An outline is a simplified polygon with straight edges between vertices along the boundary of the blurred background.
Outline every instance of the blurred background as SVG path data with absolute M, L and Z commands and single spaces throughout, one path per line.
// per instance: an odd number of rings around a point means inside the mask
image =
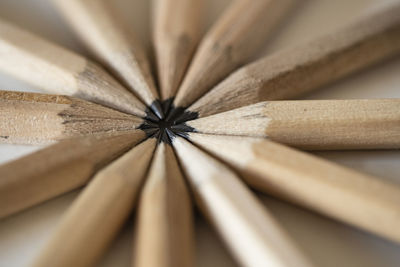
M 264 195 L 260 195 L 261 200 L 270 208 L 277 218 L 317 266 L 336 267 L 398 267 L 400 263 L 400 246 L 381 239 L 316 214 L 279 201 Z M 266 46 L 262 54 L 272 53 L 280 49 L 300 43 L 320 35 L 330 33 L 353 18 L 378 7 L 398 0 L 299 0 L 299 5 Z M 72 202 L 79 192 L 75 191 L 21 213 L 0 221 L 0 266 L 27 266 L 32 258 L 49 236 L 63 213 Z M 52 7 L 48 0 L 0 0 L 0 16 L 37 34 L 84 55 L 91 57 L 76 37 L 71 32 Z M 304 97 L 306 99 L 392 98 L 400 98 L 400 58 L 395 58 L 380 65 L 336 83 Z M 346 152 L 319 152 L 315 154 L 358 170 L 400 183 L 400 151 L 350 151 Z M 204 219 L 196 214 L 197 266 L 204 267 L 212 267 L 237 266 L 213 231 Z M 115 7 L 120 13 L 129 29 L 137 33 L 147 48 L 150 56 L 152 52 L 150 37 L 150 0 L 114 0 Z M 100 266 L 130 266 L 134 214 L 100 264 Z M 41 148 L 39 147 L 0 145 L 0 164 Z M 206 31 L 231 0 L 204 0 L 210 3 L 204 18 L 204 31 Z M 0 89 L 7 90 L 40 91 L 38 89 L 0 73 Z

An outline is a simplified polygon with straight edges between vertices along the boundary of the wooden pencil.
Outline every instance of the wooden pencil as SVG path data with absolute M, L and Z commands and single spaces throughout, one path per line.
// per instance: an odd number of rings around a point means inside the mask
M 193 227 L 192 210 L 190 196 L 175 157 L 174 152 L 171 146 L 164 143 L 160 143 L 156 151 L 147 180 L 141 194 L 136 227 L 136 239 L 134 263 L 133 266 L 140 267 L 185 267 L 194 265 Z
M 275 141 L 304 149 L 320 150 L 343 149 L 389 149 L 400 148 L 400 99 L 370 99 L 368 100 L 328 100 L 276 101 L 262 102 L 195 120 L 186 122 L 188 126 L 194 128 L 196 132 L 211 134 L 247 136 L 269 138 Z
M 0 91 L 0 143 L 23 144 L 48 144 L 60 140 L 75 137 L 109 133 L 122 133 L 131 131 L 137 128 L 143 123 L 143 119 L 114 110 L 106 107 L 73 97 L 24 92 Z
M 212 222 L 230 250 L 238 261 L 244 266 L 288 266 L 312 266 L 298 250 L 287 234 L 280 226 L 271 213 L 264 208 L 251 192 L 235 174 L 221 163 L 201 151 L 182 138 L 174 138 L 173 143 L 185 173 L 201 209 Z
M 201 31 L 201 22 L 202 12 L 204 5 L 204 1 L 192 0 L 153 0 L 153 45 L 155 49 L 158 71 L 161 96 L 164 101 L 174 96 L 180 84 L 200 37 Z
M 394 56 L 400 53 L 400 3 L 393 4 L 388 8 L 381 9 L 358 18 L 346 26 L 339 29 L 335 32 L 291 48 L 283 50 L 247 65 L 236 71 L 229 76 L 188 109 L 193 112 L 197 112 L 200 116 L 206 116 L 262 101 L 269 100 L 291 99 L 356 72 Z
M 145 116 L 145 106 L 131 93 L 124 88 L 98 65 L 73 52 L 54 44 L 5 21 L 0 20 L 0 71 L 4 72 L 18 78 L 50 93 L 63 94 L 78 97 L 115 108 L 125 112 L 141 116 Z
M 216 84 L 224 78 L 232 71 L 249 59 L 255 52 L 261 48 L 265 41 L 271 34 L 278 24 L 285 16 L 290 8 L 297 1 L 289 0 L 234 0 L 201 41 L 178 92 L 174 101 L 175 106 L 180 106 L 187 107 L 209 90 Z
M 122 23 L 118 20 L 119 16 L 113 12 L 113 8 L 108 1 L 98 0 L 52 0 L 57 8 L 81 39 L 95 55 L 97 59 L 105 65 L 137 95 L 147 106 L 151 106 L 153 110 L 159 117 L 163 116 L 161 108 L 155 101 L 158 97 L 150 69 L 149 62 L 142 46 L 132 33 L 127 31 Z
M 93 136 L 81 138 L 77 138 L 65 140 L 34 153 L 0 166 L 0 218 L 7 216 L 84 185 L 95 172 L 110 162 L 145 137 L 144 133 L 138 129 L 129 133 L 119 135 Z
M 156 142 L 156 139 L 148 139 L 128 152 L 96 175 L 85 190 L 71 206 L 62 219 L 59 225 L 55 230 L 50 239 L 45 245 L 34 262 L 33 266 L 41 267 L 44 266 L 65 267 L 76 266 L 93 266 L 97 261 L 116 235 L 135 205 L 138 193 L 150 162 Z
M 398 227 L 400 223 L 400 187 L 377 177 L 366 175 L 302 152 L 284 146 L 268 140 L 248 137 L 239 137 L 217 136 L 197 134 L 190 134 L 189 139 L 222 159 L 233 167 L 242 175 L 246 182 L 256 189 L 313 210 L 330 217 L 378 235 L 394 242 L 400 242 L 400 231 Z

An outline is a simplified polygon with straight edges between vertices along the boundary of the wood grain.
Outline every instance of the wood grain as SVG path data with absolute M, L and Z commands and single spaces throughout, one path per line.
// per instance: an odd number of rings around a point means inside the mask
M 135 129 L 144 121 L 140 118 L 130 115 L 96 104 L 72 97 L 57 95 L 53 95 L 34 93 L 6 91 L 0 91 L 0 143 L 23 144 L 47 144 L 67 138 L 109 133 L 120 133 L 129 132 Z
M 197 132 L 210 134 L 248 136 L 268 138 L 281 143 L 305 149 L 314 150 L 349 149 L 389 149 L 400 148 L 400 99 L 370 99 L 368 100 L 328 100 L 276 101 L 262 102 L 195 120 L 186 122 L 187 125 L 193 127 Z
M 146 173 L 156 143 L 156 139 L 148 139 L 128 152 L 96 175 L 85 190 L 72 205 L 66 213 L 50 239 L 34 262 L 33 266 L 41 267 L 44 266 L 65 267 L 76 266 L 93 266 L 97 261 L 116 235 L 126 219 L 135 205 L 138 192 Z
M 94 173 L 137 143 L 145 137 L 143 132 L 138 129 L 129 133 L 118 135 L 103 135 L 80 138 L 68 139 L 16 160 L 0 166 L 0 218 L 5 217 L 42 202 L 82 186 L 87 183 Z
M 243 64 L 257 51 L 261 48 L 265 41 L 271 34 L 278 24 L 285 16 L 290 8 L 296 1 L 290 0 L 234 0 L 208 32 L 200 43 L 183 81 L 179 89 L 174 102 L 175 106 L 180 106 L 187 107 L 209 90 L 236 68 Z
M 400 242 L 400 231 L 398 227 L 400 223 L 400 186 L 383 180 L 377 177 L 366 175 L 316 157 L 267 140 L 245 137 L 238 137 L 216 136 L 196 134 L 190 134 L 190 140 L 222 159 L 235 168 L 242 175 L 246 182 L 256 189 L 310 209 L 322 214 L 396 242 Z
M 153 0 L 153 45 L 155 49 L 158 69 L 158 73 L 161 95 L 163 100 L 168 99 L 174 96 L 182 80 L 194 51 L 200 38 L 201 30 L 201 25 L 204 5 L 204 1 L 192 0 Z
M 264 208 L 251 192 L 234 173 L 222 164 L 181 138 L 175 138 L 173 142 L 184 171 L 201 209 L 209 218 L 236 259 L 244 266 L 312 266 L 298 250 L 286 233 L 268 210 Z
M 330 83 L 394 56 L 400 53 L 400 3 L 393 4 L 388 8 L 380 9 L 357 18 L 351 23 L 331 33 L 306 43 L 272 54 L 245 66 L 233 73 L 188 109 L 193 112 L 198 112 L 201 117 L 221 112 L 266 100 L 275 100 L 295 98 L 317 88 Z
M 99 61 L 105 65 L 118 77 L 149 107 L 158 96 L 151 73 L 148 60 L 141 44 L 133 34 L 125 29 L 123 24 L 118 20 L 119 16 L 113 9 L 112 5 L 107 1 L 99 0 L 71 0 L 67 1 L 61 0 L 51 0 L 79 37 L 93 53 Z
M 73 52 L 54 44 L 5 21 L 0 20 L 0 71 L 20 79 L 41 89 L 52 93 L 79 97 L 88 100 L 140 116 L 145 116 L 145 109 L 144 105 L 98 65 Z
M 189 194 L 172 147 L 164 143 L 160 143 L 156 151 L 147 180 L 141 194 L 136 229 L 136 251 L 133 265 L 137 267 L 185 267 L 194 265 L 193 223 L 191 202 Z

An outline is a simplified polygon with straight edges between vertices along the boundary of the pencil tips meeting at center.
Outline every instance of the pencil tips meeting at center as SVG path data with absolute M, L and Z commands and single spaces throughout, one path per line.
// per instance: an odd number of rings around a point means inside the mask
M 150 106 L 146 109 L 146 112 L 143 123 L 137 128 L 145 132 L 146 136 L 149 138 L 153 138 L 157 139 L 159 143 L 171 144 L 173 139 L 179 136 L 187 139 L 187 133 L 196 131 L 194 128 L 186 124 L 187 121 L 192 120 L 197 118 L 197 113 L 191 112 L 186 111 L 184 107 L 175 107 L 173 104 L 173 98 L 155 102 Z M 162 111 L 163 118 L 160 118 L 154 111 L 155 109 Z

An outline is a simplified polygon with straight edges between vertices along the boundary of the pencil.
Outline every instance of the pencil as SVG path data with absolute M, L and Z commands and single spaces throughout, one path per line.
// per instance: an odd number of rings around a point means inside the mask
M 105 65 L 132 91 L 148 106 L 152 107 L 153 111 L 160 117 L 163 116 L 161 108 L 156 100 L 158 95 L 152 76 L 149 63 L 141 43 L 137 39 L 133 34 L 125 29 L 123 24 L 118 20 L 119 16 L 113 12 L 113 8 L 108 1 L 94 0 L 51 0 L 63 16 L 80 38 L 87 46 L 97 59 Z
M 276 27 L 278 22 L 282 21 L 290 8 L 296 1 L 290 0 L 234 0 L 201 41 L 178 92 L 174 101 L 175 106 L 187 107 L 229 74 L 232 71 L 249 59 L 255 52 L 261 48 L 265 41 L 271 34 Z
M 264 208 L 251 192 L 232 171 L 219 162 L 181 138 L 173 138 L 173 144 L 190 185 L 199 206 L 215 227 L 236 259 L 244 266 L 260 266 L 260 264 L 270 266 L 311 266 L 295 246 L 293 242 L 268 210 Z
M 144 132 L 137 130 L 128 133 L 117 135 L 95 136 L 80 138 L 75 138 L 62 141 L 39 151 L 16 160 L 0 166 L 0 218 L 5 217 L 37 204 L 77 188 L 85 184 L 97 170 L 106 165 L 128 149 L 144 138 Z
M 400 242 L 400 231 L 397 227 L 400 223 L 400 189 L 398 185 L 386 182 L 379 178 L 366 175 L 316 157 L 264 139 L 245 137 L 211 136 L 213 135 L 190 134 L 189 139 L 213 154 L 218 156 L 237 170 L 243 177 L 246 182 L 256 189 L 318 212 L 322 214 L 378 235 L 394 242 Z
M 266 100 L 272 100 L 291 99 L 356 72 L 394 56 L 400 53 L 400 9 L 400 3 L 390 5 L 390 6 L 362 16 L 333 33 L 329 34 L 291 48 L 286 49 L 260 59 L 239 69 L 233 73 L 190 107 L 189 111 L 196 112 L 201 116 L 206 116 Z
M 85 190 L 72 205 L 62 219 L 49 240 L 39 254 L 33 265 L 38 267 L 47 266 L 61 267 L 80 266 L 93 266 L 101 256 L 120 229 L 135 205 L 138 193 L 144 178 L 153 153 L 154 148 L 156 143 L 156 139 L 148 139 L 128 152 L 96 175 Z M 131 166 L 135 162 L 135 167 Z
M 153 0 L 153 44 L 155 51 L 158 69 L 158 73 L 161 96 L 164 101 L 175 96 L 177 89 L 180 84 L 200 37 L 201 31 L 201 22 L 202 12 L 204 5 L 204 1 L 192 0 Z
M 150 171 L 140 197 L 138 214 L 136 226 L 136 239 L 134 263 L 133 265 L 137 267 L 185 267 L 194 265 L 193 258 L 194 251 L 193 236 L 193 229 L 192 208 L 189 193 L 178 165 L 172 147 L 164 143 L 160 143 L 156 151 L 151 167 Z
M 272 101 L 262 102 L 225 112 L 186 122 L 188 126 L 192 127 L 195 132 L 211 134 L 247 136 L 269 138 L 277 142 L 304 149 L 312 150 L 349 149 L 387 149 L 400 148 L 400 99 L 370 99 L 368 100 L 332 100 Z
M 47 144 L 67 138 L 109 133 L 122 133 L 131 131 L 137 128 L 143 123 L 143 119 L 130 115 L 99 105 L 76 98 L 67 96 L 20 92 L 6 91 L 0 91 L 0 143 L 23 144 Z
M 7 22 L 0 20 L 0 71 L 4 72 L 51 93 L 75 96 L 140 116 L 145 116 L 145 107 L 140 101 L 123 87 L 100 67 L 94 63 L 75 53 L 50 42 Z

